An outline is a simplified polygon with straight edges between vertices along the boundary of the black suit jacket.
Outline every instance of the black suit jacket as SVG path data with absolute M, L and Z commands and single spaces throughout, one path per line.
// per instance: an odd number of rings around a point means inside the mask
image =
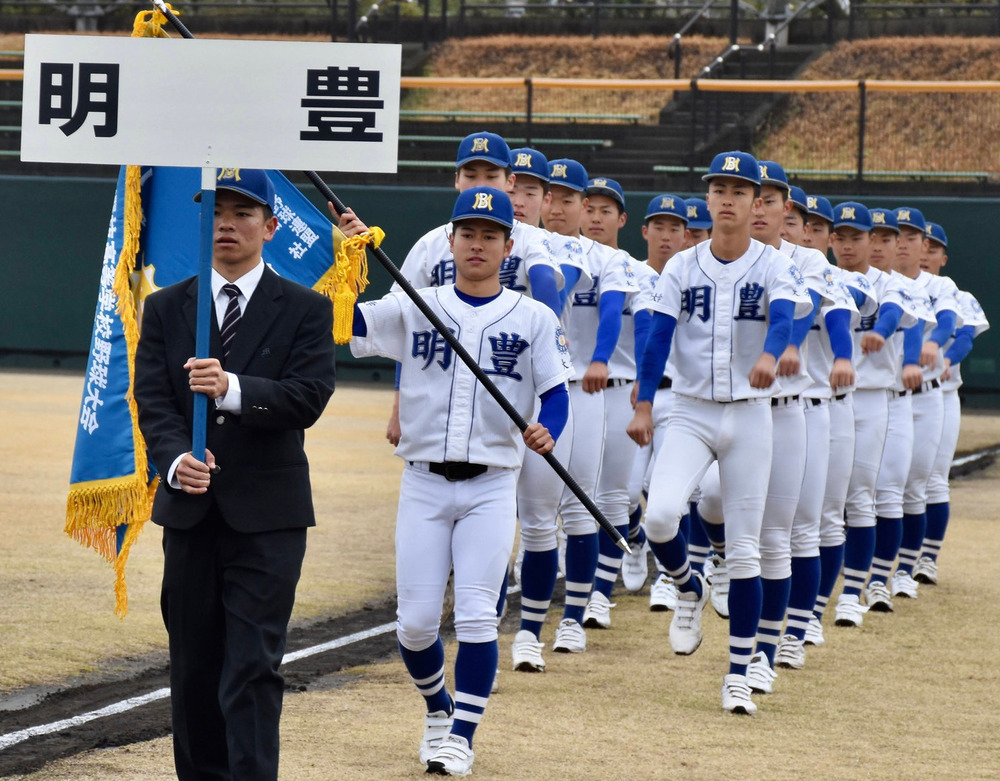
M 304 449 L 304 430 L 318 420 L 334 389 L 335 349 L 332 334 L 332 303 L 325 297 L 266 269 L 247 305 L 224 368 L 240 376 L 242 413 L 238 415 L 218 411 L 209 398 L 206 442 L 221 470 L 205 495 L 190 495 L 166 486 L 166 472 L 178 456 L 192 449 L 193 397 L 184 363 L 195 354 L 197 277 L 156 291 L 146 299 L 135 366 L 135 392 L 141 429 L 152 462 L 162 477 L 154 502 L 152 521 L 177 529 L 189 529 L 204 518 L 214 500 L 227 524 L 241 532 L 261 532 L 315 525 L 308 465 Z M 213 309 L 209 356 L 223 359 L 220 333 Z

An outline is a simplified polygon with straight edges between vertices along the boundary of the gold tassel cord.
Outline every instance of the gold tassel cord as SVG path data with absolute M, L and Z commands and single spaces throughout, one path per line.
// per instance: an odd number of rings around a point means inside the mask
M 358 297 L 368 285 L 368 268 L 366 248 L 370 245 L 374 248 L 378 248 L 386 235 L 381 228 L 373 226 L 364 233 L 348 238 L 337 227 L 333 226 L 333 238 L 335 263 L 313 287 L 333 300 L 334 318 L 333 336 L 336 344 L 345 344 L 350 341 L 352 334 L 354 307 Z

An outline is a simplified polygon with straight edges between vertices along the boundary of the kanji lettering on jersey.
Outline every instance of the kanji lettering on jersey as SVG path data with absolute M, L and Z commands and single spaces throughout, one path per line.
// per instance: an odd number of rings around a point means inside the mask
M 756 282 L 747 283 L 740 289 L 738 310 L 734 320 L 749 320 L 762 321 L 766 318 L 761 310 L 761 302 L 764 292 L 764 287 Z
M 502 285 L 511 289 L 517 292 L 523 292 L 527 290 L 526 286 L 518 284 L 518 272 L 522 262 L 522 258 L 515 256 L 510 256 L 502 261 L 499 272 L 499 280 Z
M 522 375 L 515 371 L 518 357 L 530 344 L 517 333 L 510 334 L 502 332 L 497 336 L 488 337 L 492 350 L 491 361 L 494 369 L 485 369 L 484 373 L 501 376 L 506 376 L 518 381 L 522 380 Z
M 439 287 L 455 282 L 456 276 L 455 265 L 454 260 L 441 260 L 432 268 L 431 275 L 431 286 Z
M 707 322 L 712 316 L 711 296 L 712 292 L 710 285 L 694 286 L 683 291 L 681 295 L 681 311 L 689 313 L 686 321 L 690 322 L 691 318 L 697 313 L 702 322 Z
M 442 357 L 436 362 L 444 371 L 450 367 L 453 353 L 452 348 L 438 331 L 432 329 L 425 331 L 413 332 L 412 357 L 426 359 L 422 369 L 426 370 L 438 355 Z

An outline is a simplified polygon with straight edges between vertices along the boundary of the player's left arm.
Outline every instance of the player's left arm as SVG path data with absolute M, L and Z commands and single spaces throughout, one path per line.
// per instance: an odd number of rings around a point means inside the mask
M 850 387 L 855 381 L 855 374 L 853 366 L 853 341 L 850 329 L 853 314 L 851 310 L 842 308 L 833 308 L 825 313 L 824 318 L 834 359 L 829 380 L 831 387 L 835 392 L 840 388 Z
M 769 322 L 763 352 L 749 374 L 751 387 L 762 389 L 770 387 L 775 382 L 778 357 L 782 355 L 790 342 L 796 305 L 794 299 L 776 298 L 769 303 L 768 314 Z
M 559 317 L 562 307 L 555 268 L 549 264 L 538 263 L 528 268 L 528 276 L 531 287 L 531 297 L 547 306 Z
M 541 403 L 537 422 L 529 424 L 523 433 L 524 441 L 527 447 L 542 455 L 552 450 L 568 420 L 569 408 L 569 394 L 564 382 L 549 389 L 539 396 Z
M 809 289 L 809 295 L 813 303 L 813 308 L 806 316 L 794 319 L 789 343 L 778 360 L 776 371 L 778 376 L 792 376 L 798 374 L 801 368 L 800 347 L 805 340 L 818 314 L 822 299 L 822 295 L 814 289 Z
M 918 364 L 927 367 L 932 366 L 936 363 L 940 347 L 950 339 L 955 332 L 957 321 L 957 312 L 951 309 L 944 309 L 936 312 L 937 323 L 922 346 Z
M 923 380 L 923 376 L 919 364 L 923 339 L 924 321 L 919 321 L 914 325 L 905 329 L 903 339 L 903 358 L 902 381 L 904 388 L 912 390 L 920 386 Z
M 622 313 L 625 305 L 626 293 L 616 290 L 602 292 L 599 298 L 598 307 L 599 320 L 596 337 L 596 345 L 589 366 L 584 375 L 582 382 L 583 390 L 588 393 L 602 392 L 606 387 L 608 378 L 608 363 L 620 336 L 622 325 Z

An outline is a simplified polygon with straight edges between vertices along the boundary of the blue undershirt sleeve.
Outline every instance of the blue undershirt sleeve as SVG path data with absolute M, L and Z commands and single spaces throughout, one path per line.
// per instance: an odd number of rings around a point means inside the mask
M 677 324 L 676 317 L 660 312 L 654 312 L 639 368 L 639 389 L 637 401 L 653 401 L 660 382 L 664 375 L 665 366 L 670 352 L 673 335 Z
M 354 307 L 352 326 L 352 336 L 364 337 L 367 336 L 367 324 L 361 312 L 359 305 L 356 303 Z
M 618 341 L 622 326 L 622 313 L 625 305 L 626 293 L 619 291 L 608 291 L 600 295 L 598 306 L 599 320 L 596 337 L 596 346 L 591 360 L 608 363 Z
M 652 319 L 652 313 L 647 310 L 641 310 L 633 314 L 634 340 L 634 345 L 636 366 L 638 369 L 645 346 L 647 340 Z
M 797 348 L 801 346 L 809 332 L 818 313 L 821 300 L 821 296 L 817 291 L 809 290 L 809 294 L 813 304 L 813 308 L 809 314 L 801 318 L 794 320 L 790 342 L 793 345 Z
M 828 312 L 824 318 L 828 333 L 831 347 L 835 359 L 851 359 L 853 355 L 853 341 L 850 326 L 852 312 L 845 309 L 835 309 Z
M 554 268 L 538 263 L 530 268 L 528 272 L 529 281 L 531 286 L 531 297 L 549 307 L 558 317 L 562 308 L 559 291 L 558 291 Z
M 943 310 L 937 314 L 937 323 L 929 335 L 928 340 L 933 341 L 940 346 L 946 343 L 952 336 L 955 332 L 955 328 L 957 320 L 957 313 L 952 310 Z
M 578 282 L 582 273 L 581 268 L 566 264 L 559 264 L 564 277 L 564 287 L 559 293 L 560 309 L 557 315 L 563 311 L 570 292 Z
M 543 426 L 548 429 L 554 440 L 558 440 L 568 420 L 569 404 L 569 395 L 565 383 L 560 384 L 548 390 L 540 396 L 541 404 L 538 419 Z
M 918 365 L 921 351 L 923 344 L 924 321 L 920 320 L 917 324 L 904 330 L 903 349 L 903 365 Z
M 847 285 L 846 288 L 852 297 L 856 305 L 859 309 L 864 305 L 868 298 L 864 292 L 857 288 Z
M 400 389 L 401 363 L 397 362 L 396 361 L 395 368 L 394 390 L 398 391 Z
M 787 299 L 776 299 L 770 303 L 768 311 L 769 323 L 764 345 L 763 352 L 771 354 L 778 360 L 790 342 L 792 333 L 795 302 Z
M 975 326 L 963 326 L 957 330 L 954 341 L 945 354 L 945 357 L 949 360 L 952 365 L 958 364 L 968 355 L 972 348 L 975 334 Z
M 897 329 L 903 313 L 902 309 L 898 304 L 887 302 L 880 305 L 877 320 L 872 330 L 887 340 Z

